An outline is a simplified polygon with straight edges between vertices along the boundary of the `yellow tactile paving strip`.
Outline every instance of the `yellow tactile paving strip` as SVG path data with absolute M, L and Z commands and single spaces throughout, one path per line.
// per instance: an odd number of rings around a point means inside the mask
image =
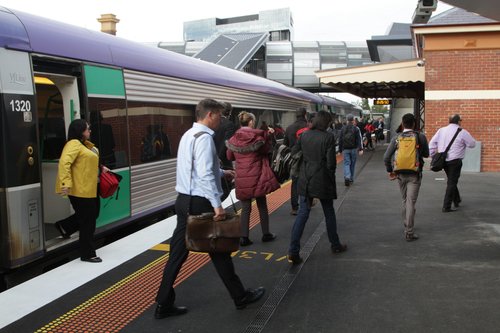
M 164 266 L 168 257 L 168 253 L 154 261 L 118 282 L 56 319 L 36 331 L 37 333 L 54 332 L 118 332 L 130 322 L 155 303 L 155 298 L 161 279 Z M 174 286 L 178 285 L 211 260 L 207 254 L 192 252 L 182 267 Z M 269 213 L 273 212 L 290 199 L 290 182 L 282 185 L 280 189 L 271 194 L 267 198 Z M 252 211 L 250 221 L 250 229 L 259 223 L 258 211 L 255 207 Z M 151 249 L 168 251 L 168 244 L 159 244 Z

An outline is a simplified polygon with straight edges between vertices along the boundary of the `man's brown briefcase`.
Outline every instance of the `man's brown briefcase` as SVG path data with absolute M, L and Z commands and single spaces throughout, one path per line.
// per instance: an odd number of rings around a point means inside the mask
M 188 250 L 199 252 L 233 252 L 239 250 L 240 228 L 240 215 L 232 213 L 226 213 L 226 220 L 214 221 L 214 213 L 205 213 L 200 215 L 189 215 L 186 228 L 186 246 Z

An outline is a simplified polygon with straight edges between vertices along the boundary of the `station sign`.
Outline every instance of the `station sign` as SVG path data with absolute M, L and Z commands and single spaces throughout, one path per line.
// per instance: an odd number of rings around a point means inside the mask
M 392 101 L 388 99 L 377 99 L 373 101 L 373 104 L 376 105 L 390 105 L 393 103 L 391 103 Z

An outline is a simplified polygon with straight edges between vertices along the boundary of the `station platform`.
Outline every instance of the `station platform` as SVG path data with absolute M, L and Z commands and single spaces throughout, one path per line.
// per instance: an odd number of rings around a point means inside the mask
M 388 180 L 382 160 L 386 146 L 378 146 L 374 152 L 368 151 L 358 159 L 355 183 L 349 187 L 344 187 L 342 164 L 337 165 L 337 190 L 339 198 L 335 202 L 339 237 L 348 247 L 348 251 L 340 254 L 331 254 L 320 204 L 314 207 L 302 238 L 302 264 L 293 267 L 286 258 L 294 217 L 290 215 L 289 182 L 267 197 L 272 230 L 278 237 L 274 242 L 262 243 L 256 206 L 252 212 L 250 237 L 255 244 L 233 253 L 235 268 L 245 287 L 264 286 L 267 290 L 262 300 L 238 311 L 206 254 L 191 253 L 176 281 L 177 305 L 187 306 L 189 311 L 186 315 L 158 320 L 153 317 L 155 305 L 154 300 L 168 254 L 168 240 L 175 226 L 175 218 L 167 219 L 97 251 L 104 260 L 103 264 L 89 264 L 76 260 L 0 294 L 0 332 L 376 332 L 499 332 L 500 287 L 500 200 L 499 195 L 500 173 L 462 173 L 459 183 L 462 199 L 461 205 L 456 212 L 442 213 L 441 209 L 446 183 L 446 175 L 425 170 L 417 206 L 415 228 L 420 240 L 412 242 L 405 242 L 400 210 L 401 199 L 397 183 Z

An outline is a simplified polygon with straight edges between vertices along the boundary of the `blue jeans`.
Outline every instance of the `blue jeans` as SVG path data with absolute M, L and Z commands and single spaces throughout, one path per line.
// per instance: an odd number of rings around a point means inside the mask
M 298 209 L 299 205 L 298 198 L 298 192 L 297 194 L 298 188 L 298 177 L 291 176 L 292 183 L 291 184 L 291 203 L 292 209 Z
M 344 149 L 343 152 L 343 156 L 344 162 L 343 160 L 344 170 L 344 179 L 349 180 L 354 180 L 355 164 L 356 164 L 357 154 L 357 148 L 353 148 L 355 149 Z
M 299 210 L 294 224 L 292 229 L 291 242 L 288 250 L 289 254 L 299 254 L 300 250 L 300 241 L 307 221 L 310 213 L 311 208 L 310 203 L 313 200 L 304 196 L 299 196 Z M 336 218 L 335 212 L 333 204 L 333 199 L 320 199 L 320 200 L 324 214 L 328 237 L 332 247 L 336 247 L 340 246 L 340 241 L 337 233 Z

